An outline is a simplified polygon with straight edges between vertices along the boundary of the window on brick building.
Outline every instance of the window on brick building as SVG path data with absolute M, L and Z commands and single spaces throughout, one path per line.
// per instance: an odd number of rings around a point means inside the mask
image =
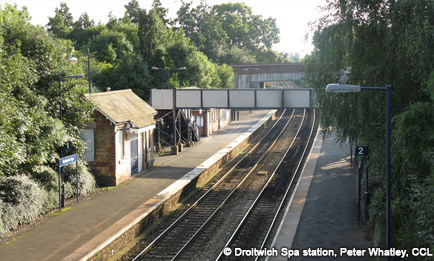
M 124 154 L 124 144 L 123 139 L 124 141 L 123 135 L 123 131 L 119 130 L 116 133 L 116 154 L 117 160 L 118 160 L 122 159 L 125 155 Z

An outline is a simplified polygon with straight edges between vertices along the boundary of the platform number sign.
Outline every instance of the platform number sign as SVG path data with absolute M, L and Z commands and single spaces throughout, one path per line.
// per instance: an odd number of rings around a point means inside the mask
M 369 153 L 368 147 L 362 146 L 357 146 L 356 149 L 356 153 L 355 151 L 356 156 L 367 156 Z

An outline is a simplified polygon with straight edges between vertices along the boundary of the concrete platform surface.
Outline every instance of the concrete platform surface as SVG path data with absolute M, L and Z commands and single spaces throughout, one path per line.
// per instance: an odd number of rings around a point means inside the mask
M 172 156 L 156 157 L 155 167 L 147 171 L 142 172 L 113 189 L 103 193 L 88 201 L 78 205 L 65 212 L 50 218 L 7 243 L 0 246 L 0 260 L 78 260 L 125 228 L 130 223 L 148 211 L 167 195 L 171 193 L 188 180 L 187 174 L 197 169 L 206 168 L 208 162 L 232 149 L 234 143 L 247 138 L 252 132 L 252 126 L 258 127 L 259 122 L 269 118 L 275 111 L 264 111 L 240 112 L 240 120 L 233 123 L 209 137 L 203 138 L 191 148 L 184 148 L 184 152 Z
M 267 260 L 288 260 L 288 256 L 281 256 L 282 248 L 290 250 L 298 250 L 300 256 L 293 256 L 289 260 L 347 260 L 355 258 L 340 254 L 340 248 L 367 250 L 368 248 L 373 246 L 370 240 L 369 228 L 365 225 L 358 225 L 357 210 L 357 182 L 358 172 L 356 167 L 351 167 L 349 145 L 339 146 L 336 142 L 334 135 L 329 136 L 324 140 L 320 130 L 319 131 L 293 197 L 280 226 L 279 231 L 273 242 L 273 248 L 278 249 L 279 256 L 271 257 Z M 333 250 L 337 256 L 317 256 L 325 250 Z M 360 260 L 374 260 L 365 254 Z M 307 256 L 303 256 L 303 251 L 307 251 Z M 284 254 L 291 252 L 285 250 Z

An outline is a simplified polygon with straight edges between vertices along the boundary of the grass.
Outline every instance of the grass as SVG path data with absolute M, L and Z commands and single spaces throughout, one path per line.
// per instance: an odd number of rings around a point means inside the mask
M 51 214 L 51 216 L 55 216 L 60 215 L 60 214 L 65 212 L 71 209 L 71 207 L 68 207 L 64 208 L 59 211 L 57 211 Z

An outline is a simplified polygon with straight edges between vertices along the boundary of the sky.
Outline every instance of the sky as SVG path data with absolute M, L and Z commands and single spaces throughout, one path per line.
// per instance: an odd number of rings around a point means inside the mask
M 206 0 L 207 5 L 214 5 L 229 2 L 243 2 L 252 8 L 254 15 L 261 15 L 265 18 L 271 17 L 276 19 L 277 26 L 280 30 L 280 43 L 274 45 L 273 49 L 279 52 L 293 53 L 297 53 L 303 56 L 311 52 L 313 48 L 310 39 L 306 40 L 306 35 L 311 32 L 308 23 L 317 20 L 320 16 L 320 12 L 318 6 L 324 6 L 327 0 L 246 0 L 242 1 L 234 0 Z M 55 8 L 60 6 L 60 2 L 66 2 L 76 21 L 82 13 L 87 12 L 91 18 L 96 22 L 106 23 L 110 12 L 116 17 L 121 18 L 124 14 L 125 10 L 124 6 L 131 0 L 0 0 L 0 6 L 4 3 L 16 4 L 19 8 L 26 6 L 32 18 L 31 23 L 45 26 L 48 22 L 48 17 L 53 17 Z M 175 17 L 178 10 L 181 4 L 181 0 L 161 0 L 162 5 L 169 10 L 169 17 Z M 141 8 L 150 9 L 152 4 L 153 0 L 138 0 Z M 192 0 L 194 5 L 200 4 L 200 0 Z

